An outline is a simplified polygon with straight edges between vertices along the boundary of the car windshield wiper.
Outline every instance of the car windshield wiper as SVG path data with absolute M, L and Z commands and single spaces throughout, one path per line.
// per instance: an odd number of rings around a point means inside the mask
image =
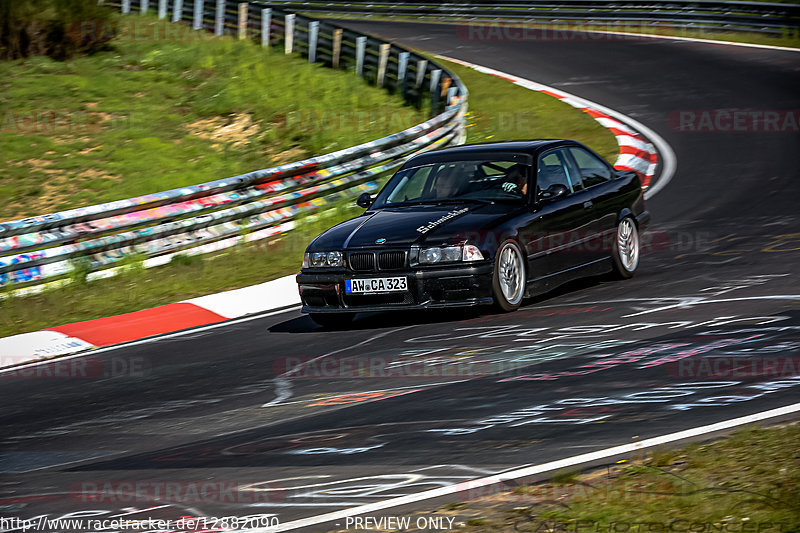
M 398 202 L 394 202 L 389 204 L 385 204 L 380 207 L 395 207 L 402 206 L 425 205 L 443 205 L 467 203 L 477 203 L 489 205 L 496 203 L 490 200 L 465 198 L 453 198 L 451 199 L 423 200 L 417 200 Z
M 398 207 L 418 205 L 434 205 L 436 201 L 423 201 L 411 200 L 409 201 L 395 202 L 389 203 L 385 203 L 379 207 L 381 208 Z
M 437 200 L 433 202 L 438 205 L 445 204 L 473 203 L 478 203 L 487 205 L 491 205 L 495 203 L 495 202 L 491 200 L 471 198 L 453 198 L 449 199 L 445 199 Z

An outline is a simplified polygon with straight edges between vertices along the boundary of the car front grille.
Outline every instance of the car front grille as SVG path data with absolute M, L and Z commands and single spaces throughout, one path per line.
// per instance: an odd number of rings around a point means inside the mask
M 355 271 L 369 272 L 375 270 L 375 254 L 372 252 L 355 252 L 350 254 L 349 255 L 349 264 L 351 269 Z
M 387 250 L 389 251 L 369 252 L 351 252 L 348 256 L 348 261 L 350 269 L 357 272 L 368 272 L 400 270 L 406 267 L 406 262 L 407 252 L 403 250 Z
M 378 262 L 380 270 L 395 270 L 404 268 L 406 264 L 406 251 L 386 251 L 380 253 Z

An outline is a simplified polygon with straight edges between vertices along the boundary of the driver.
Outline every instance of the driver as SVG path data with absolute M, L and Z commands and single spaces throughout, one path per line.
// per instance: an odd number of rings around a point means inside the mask
M 524 166 L 520 164 L 513 164 L 508 170 L 506 174 L 504 183 L 502 185 L 503 191 L 511 193 L 516 193 L 525 196 L 528 188 L 526 171 Z

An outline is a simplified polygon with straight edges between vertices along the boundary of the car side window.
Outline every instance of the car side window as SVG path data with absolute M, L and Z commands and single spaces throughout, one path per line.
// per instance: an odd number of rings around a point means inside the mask
M 537 167 L 537 187 L 538 191 L 544 191 L 555 184 L 560 184 L 565 186 L 571 192 L 575 192 L 570 182 L 565 164 L 565 159 L 558 149 L 546 153 L 540 156 Z
M 564 160 L 570 182 L 574 191 L 580 191 L 584 189 L 580 171 L 576 165 L 573 158 L 571 158 L 563 149 L 559 149 Z
M 584 186 L 588 188 L 608 181 L 612 179 L 612 173 L 605 162 L 598 157 L 584 149 L 579 147 L 570 147 L 569 150 L 579 168 Z

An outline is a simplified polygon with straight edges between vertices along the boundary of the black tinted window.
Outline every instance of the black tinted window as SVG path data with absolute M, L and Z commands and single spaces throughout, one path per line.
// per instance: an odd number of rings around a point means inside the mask
M 522 203 L 527 197 L 529 166 L 502 160 L 468 160 L 437 163 L 400 170 L 381 191 L 373 204 L 374 208 L 398 205 L 450 202 L 505 202 Z
M 589 187 L 608 181 L 612 178 L 612 174 L 605 162 L 593 154 L 581 148 L 575 147 L 570 147 L 569 150 L 579 168 L 584 186 Z
M 537 170 L 537 186 L 540 191 L 546 190 L 551 186 L 555 184 L 560 184 L 565 186 L 570 192 L 573 190 L 562 157 L 558 150 L 546 153 L 540 157 Z

